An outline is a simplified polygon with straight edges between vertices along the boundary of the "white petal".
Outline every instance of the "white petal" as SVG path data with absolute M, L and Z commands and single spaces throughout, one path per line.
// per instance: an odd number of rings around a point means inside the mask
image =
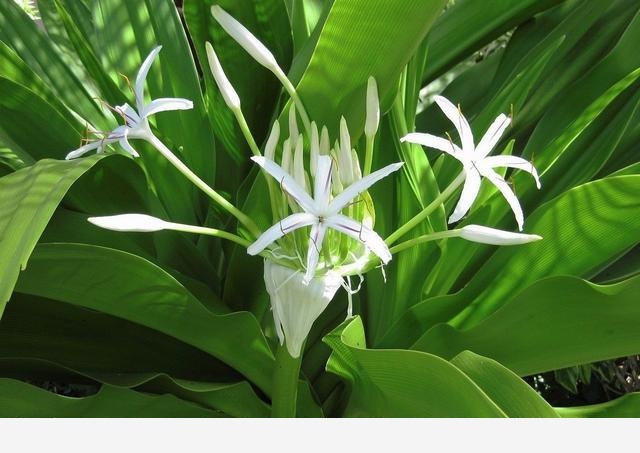
M 379 257 L 384 264 L 388 263 L 392 257 L 390 251 L 382 238 L 374 231 L 361 223 L 341 214 L 338 214 L 325 219 L 325 224 L 329 227 L 341 232 L 357 240 L 362 243 L 372 252 Z
M 365 191 L 374 184 L 383 178 L 396 171 L 402 167 L 403 162 L 400 162 L 389 165 L 366 176 L 360 180 L 353 183 L 333 199 L 329 207 L 329 211 L 331 215 L 339 213 L 347 204 L 361 193 Z
M 160 112 L 179 110 L 188 110 L 193 108 L 193 103 L 191 100 L 180 98 L 159 98 L 151 101 L 149 104 L 145 105 L 140 114 L 143 118 L 153 115 Z
M 322 246 L 326 232 L 326 225 L 317 223 L 312 226 L 309 239 L 309 244 L 307 254 L 307 263 L 306 265 L 307 269 L 303 281 L 304 284 L 308 284 L 315 275 L 317 265 L 322 248 Z
M 158 218 L 142 214 L 123 214 L 119 215 L 98 217 L 91 217 L 86 220 L 99 227 L 115 231 L 132 232 L 150 232 L 159 231 L 167 228 L 168 223 Z
M 342 277 L 335 272 L 328 272 L 321 276 L 313 278 L 307 285 L 303 281 L 303 276 L 300 271 L 284 267 L 265 259 L 264 270 L 264 277 L 266 289 L 269 294 L 277 332 L 282 334 L 286 342 L 287 349 L 292 357 L 299 357 L 305 340 L 313 324 L 331 301 L 342 284 Z
M 493 156 L 487 157 L 481 162 L 492 168 L 499 167 L 508 167 L 526 171 L 532 175 L 535 179 L 537 188 L 540 189 L 541 185 L 538 174 L 533 164 L 520 157 L 504 155 L 500 155 L 498 156 Z
M 408 142 L 439 150 L 448 154 L 459 160 L 463 160 L 463 154 L 461 149 L 450 140 L 425 133 L 409 133 L 400 139 L 401 142 Z
M 267 159 L 271 160 L 275 160 L 275 152 L 278 142 L 280 134 L 280 123 L 276 120 L 273 125 L 270 135 L 265 146 L 265 150 L 264 154 Z
M 502 194 L 510 206 L 513 212 L 518 225 L 519 230 L 522 231 L 523 228 L 524 218 L 523 212 L 521 206 L 517 197 L 511 189 L 507 182 L 499 175 L 491 169 L 486 169 L 489 171 L 484 171 L 483 175 L 489 179 L 498 189 Z
M 314 212 L 314 201 L 299 184 L 295 181 L 293 177 L 286 172 L 278 165 L 276 163 L 261 156 L 252 156 L 251 159 L 259 165 L 269 174 L 277 180 L 281 187 L 290 197 L 294 199 L 299 206 L 305 211 L 310 212 Z
M 68 160 L 74 159 L 82 156 L 88 152 L 93 150 L 98 149 L 104 146 L 118 141 L 117 139 L 111 139 L 107 138 L 105 139 L 101 139 L 90 142 L 71 152 L 66 155 L 65 159 Z
M 128 140 L 128 129 L 125 129 L 124 134 L 120 139 L 119 142 L 120 146 L 128 153 L 134 157 L 139 157 L 139 155 L 137 151 L 131 146 Z
M 462 114 L 459 108 L 442 96 L 435 96 L 435 100 L 443 112 L 449 119 L 453 123 L 459 134 L 461 139 L 462 149 L 469 153 L 474 149 L 473 135 L 470 126 L 466 119 Z
M 120 106 L 116 106 L 115 109 L 123 118 L 126 125 L 130 127 L 134 127 L 141 122 L 141 118 L 137 111 L 127 103 Z
M 250 32 L 239 22 L 225 11 L 219 5 L 214 5 L 211 9 L 211 13 L 216 20 L 228 34 L 254 58 L 258 63 L 271 70 L 282 72 L 277 63 L 272 53 Z
M 239 97 L 237 93 L 228 79 L 211 44 L 206 41 L 205 46 L 210 69 L 226 104 L 232 110 L 239 110 L 241 105 Z
M 138 72 L 135 83 L 134 92 L 136 99 L 136 103 L 139 110 L 141 110 L 144 103 L 144 89 L 145 83 L 150 67 L 154 61 L 158 54 L 162 48 L 162 46 L 158 46 L 153 49 L 143 62 Z
M 542 237 L 538 235 L 525 234 L 510 232 L 479 225 L 467 225 L 460 229 L 460 237 L 470 241 L 487 244 L 496 245 L 517 245 L 537 241 L 542 239 Z
M 331 183 L 333 164 L 332 159 L 328 156 L 318 156 L 316 175 L 314 179 L 314 200 L 318 209 L 323 210 L 328 207 L 331 193 Z
M 460 198 L 455 208 L 448 221 L 450 224 L 458 221 L 469 211 L 478 194 L 481 183 L 481 177 L 477 170 L 473 167 L 466 167 L 466 177 Z
M 484 158 L 491 152 L 500 139 L 504 132 L 511 122 L 512 119 L 503 114 L 501 114 L 496 118 L 478 144 L 475 151 L 476 159 Z
M 365 134 L 368 138 L 374 137 L 378 129 L 380 117 L 380 111 L 378 93 L 377 84 L 375 78 L 369 77 L 367 85 L 366 112 L 365 129 L 364 128 Z
M 253 243 L 248 247 L 247 251 L 249 255 L 256 255 L 263 251 L 268 246 L 285 235 L 300 228 L 314 224 L 317 220 L 317 217 L 307 213 L 295 213 L 285 218 L 268 229 Z

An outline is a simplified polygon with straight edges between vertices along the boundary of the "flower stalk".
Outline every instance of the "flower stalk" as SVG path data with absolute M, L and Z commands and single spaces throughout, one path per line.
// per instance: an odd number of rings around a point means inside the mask
M 296 410 L 298 387 L 298 381 L 301 364 L 302 354 L 295 358 L 291 356 L 285 345 L 279 345 L 276 353 L 272 389 L 272 418 L 295 418 L 296 414 Z

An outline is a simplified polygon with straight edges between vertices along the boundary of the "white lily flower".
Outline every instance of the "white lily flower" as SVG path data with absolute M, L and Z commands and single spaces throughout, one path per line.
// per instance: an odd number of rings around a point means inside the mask
M 461 196 L 452 214 L 449 219 L 449 223 L 453 223 L 461 219 L 470 209 L 478 194 L 483 176 L 498 188 L 510 206 L 515 216 L 520 232 L 523 228 L 524 218 L 521 206 L 515 194 L 503 177 L 492 169 L 499 167 L 508 167 L 526 171 L 534 177 L 538 190 L 541 186 L 537 171 L 531 163 L 520 157 L 503 155 L 495 156 L 488 156 L 512 120 L 503 113 L 497 117 L 476 147 L 470 126 L 458 107 L 442 96 L 436 96 L 435 101 L 444 113 L 454 125 L 460 137 L 462 149 L 450 140 L 424 133 L 411 133 L 405 136 L 401 140 L 440 150 L 452 156 L 461 162 L 466 176 Z
M 303 212 L 290 215 L 265 231 L 248 249 L 249 255 L 256 255 L 285 235 L 303 227 L 311 226 L 307 255 L 306 272 L 302 281 L 308 284 L 315 274 L 327 229 L 332 229 L 344 234 L 362 243 L 385 264 L 391 260 L 391 254 L 383 239 L 374 231 L 362 223 L 342 214 L 341 211 L 356 197 L 378 181 L 399 169 L 403 163 L 391 164 L 375 172 L 352 184 L 331 200 L 332 160 L 329 156 L 318 156 L 313 197 L 304 190 L 293 177 L 274 162 L 263 157 L 253 156 L 252 160 L 262 167 L 266 172 L 277 180 L 284 191 L 296 202 Z
M 276 331 L 280 344 L 286 343 L 287 350 L 292 357 L 296 358 L 300 356 L 302 347 L 314 322 L 320 315 L 331 301 L 343 283 L 343 277 L 336 272 L 330 271 L 320 277 L 311 278 L 310 282 L 306 282 L 301 271 L 282 266 L 265 259 L 264 264 L 264 278 L 266 288 L 271 300 L 272 310 Z
M 102 153 L 104 146 L 118 142 L 123 149 L 134 157 L 140 156 L 129 143 L 129 139 L 137 139 L 150 140 L 153 136 L 147 117 L 160 112 L 175 110 L 187 110 L 193 108 L 192 101 L 180 98 L 160 98 L 144 103 L 144 86 L 151 65 L 163 46 L 157 46 L 145 59 L 139 70 L 135 81 L 134 90 L 136 109 L 127 104 L 115 107 L 116 111 L 123 117 L 125 124 L 117 127 L 103 138 L 90 142 L 71 152 L 66 156 L 67 160 L 79 157 L 94 149 Z
M 479 225 L 469 225 L 462 227 L 459 231 L 459 236 L 464 239 L 475 242 L 493 245 L 518 245 L 537 241 L 542 239 L 542 237 L 538 235 L 517 233 L 501 230 Z

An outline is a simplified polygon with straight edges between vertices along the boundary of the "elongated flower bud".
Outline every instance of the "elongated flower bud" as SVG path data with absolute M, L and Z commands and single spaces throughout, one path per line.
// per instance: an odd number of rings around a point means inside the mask
M 380 115 L 380 111 L 378 94 L 377 83 L 373 77 L 369 77 L 367 87 L 366 112 L 365 133 L 366 137 L 370 139 L 375 136 L 379 126 Z
M 501 230 L 479 225 L 468 225 L 460 228 L 460 237 L 470 241 L 487 244 L 496 245 L 517 245 L 537 241 L 542 239 L 542 237 L 538 235 L 525 234 L 506 231 Z
M 297 143 L 299 136 L 299 132 L 296 117 L 296 111 L 295 104 L 292 103 L 289 110 L 289 117 L 288 115 L 289 123 L 289 135 L 292 148 L 295 149 L 297 145 Z
M 317 126 L 315 122 L 311 122 L 311 127 L 310 150 L 310 172 L 312 177 L 315 177 L 318 157 L 319 157 L 320 153 L 319 135 Z
M 338 151 L 338 161 L 341 181 L 343 185 L 347 186 L 353 182 L 353 174 L 351 154 L 351 141 L 346 119 L 342 116 L 340 124 L 340 143 Z
M 86 219 L 91 223 L 102 228 L 115 231 L 128 232 L 153 232 L 168 229 L 171 225 L 164 220 L 151 216 L 143 214 L 123 214 L 119 215 L 98 217 L 91 217 Z
M 357 153 L 354 148 L 351 151 L 352 160 L 353 178 L 354 182 L 359 180 L 362 179 L 362 172 L 360 167 L 359 160 Z
M 323 126 L 321 133 L 320 142 L 320 155 L 329 155 L 330 153 L 330 141 L 329 134 L 328 130 L 326 126 Z
M 212 46 L 208 41 L 205 45 L 207 54 L 209 65 L 217 85 L 223 97 L 225 102 L 230 109 L 234 111 L 240 110 L 240 98 L 225 74 L 217 56 Z
M 291 146 L 291 141 L 287 138 L 283 144 L 282 158 L 281 162 L 281 166 L 286 173 L 292 173 L 291 170 L 292 153 Z
M 242 47 L 261 65 L 274 72 L 282 72 L 274 56 L 254 35 L 239 22 L 219 6 L 215 5 L 211 7 L 211 13 L 216 20 L 229 35 Z
M 293 174 L 294 178 L 299 185 L 304 188 L 308 191 L 306 180 L 304 165 L 303 146 L 303 138 L 301 133 L 298 138 L 294 153 L 293 160 Z
M 275 121 L 265 147 L 265 151 L 264 154 L 266 158 L 270 160 L 275 161 L 275 152 L 279 138 L 280 134 L 280 126 L 278 121 Z

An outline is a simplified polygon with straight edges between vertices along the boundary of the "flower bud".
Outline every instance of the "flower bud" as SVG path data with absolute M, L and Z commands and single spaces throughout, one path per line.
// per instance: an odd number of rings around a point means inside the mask
M 369 77 L 367 87 L 366 110 L 365 136 L 370 139 L 375 136 L 379 126 L 380 114 L 379 100 L 378 96 L 377 83 L 373 77 Z
M 122 214 L 120 215 L 98 217 L 91 217 L 86 219 L 91 223 L 102 228 L 115 231 L 128 232 L 153 232 L 167 229 L 171 226 L 168 222 L 152 216 L 141 214 Z
M 517 245 L 537 241 L 542 239 L 542 237 L 538 235 L 534 235 L 510 232 L 479 225 L 468 225 L 461 228 L 460 230 L 459 236 L 467 240 L 480 243 L 495 245 Z
M 310 150 L 310 172 L 312 177 L 315 177 L 318 157 L 319 157 L 320 153 L 319 135 L 317 126 L 315 122 L 311 122 L 311 127 Z
M 265 146 L 265 150 L 264 154 L 266 158 L 270 160 L 275 161 L 275 151 L 279 139 L 280 131 L 280 126 L 278 121 L 275 121 L 273 125 L 272 129 Z
M 205 44 L 209 65 L 217 85 L 227 105 L 231 110 L 236 111 L 240 110 L 240 100 L 238 95 L 226 76 L 215 52 L 212 46 L 209 42 Z
M 351 148 L 350 136 L 346 120 L 343 116 L 340 122 L 340 142 L 338 152 L 338 161 L 341 181 L 343 185 L 348 186 L 352 182 L 353 169 L 352 171 Z

